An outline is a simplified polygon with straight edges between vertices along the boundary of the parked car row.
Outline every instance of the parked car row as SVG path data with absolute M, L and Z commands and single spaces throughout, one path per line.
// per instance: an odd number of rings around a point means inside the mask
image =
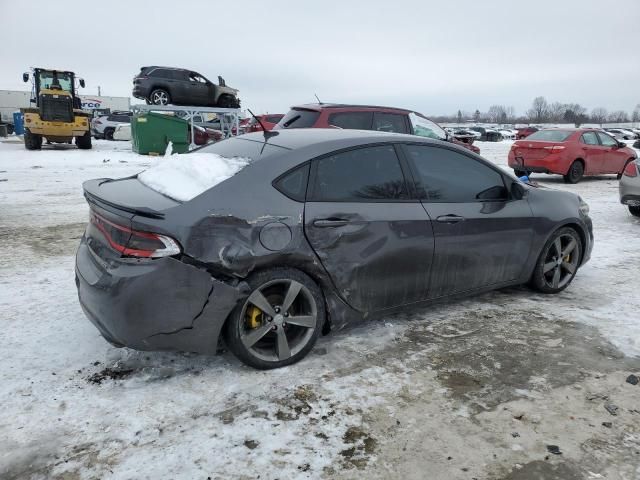
M 603 130 L 615 137 L 619 139 L 628 140 L 634 140 L 640 138 L 640 128 L 604 128 Z

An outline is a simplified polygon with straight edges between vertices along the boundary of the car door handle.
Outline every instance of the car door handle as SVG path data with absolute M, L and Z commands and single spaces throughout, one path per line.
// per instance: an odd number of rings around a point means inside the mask
M 450 214 L 446 215 L 444 215 L 436 217 L 436 221 L 442 223 L 451 223 L 451 224 L 460 222 L 465 220 L 465 218 L 461 216 Z
M 330 219 L 319 219 L 313 221 L 313 225 L 317 227 L 338 227 L 347 225 L 350 221 L 343 219 L 328 218 Z

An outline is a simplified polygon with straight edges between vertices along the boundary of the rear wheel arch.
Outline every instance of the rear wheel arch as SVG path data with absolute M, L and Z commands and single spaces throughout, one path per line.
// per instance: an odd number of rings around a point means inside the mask
M 256 368 L 262 369 L 275 368 L 293 363 L 305 357 L 313 347 L 319 334 L 323 332 L 328 316 L 326 300 L 321 283 L 299 268 L 281 265 L 253 270 L 244 280 L 249 288 L 226 319 L 222 327 L 227 346 L 241 361 Z M 239 322 L 243 322 L 244 309 L 253 294 L 274 282 L 280 282 L 288 280 L 299 284 L 298 289 L 302 288 L 301 294 L 306 291 L 308 299 L 314 299 L 311 307 L 318 320 L 322 320 L 322 325 L 316 324 L 314 332 L 301 351 L 292 354 L 286 350 L 291 356 L 275 362 L 265 363 L 265 359 L 255 358 L 255 351 L 252 355 L 249 345 L 243 345 L 242 334 L 238 329 Z M 284 325 L 277 324 L 277 318 L 273 324 L 277 326 L 279 334 Z M 260 328 L 270 328 L 268 323 Z M 278 350 L 280 347 L 280 338 L 278 338 Z M 291 286 L 285 288 L 291 292 Z M 261 305 L 252 301 L 253 305 Z M 276 305 L 275 311 L 280 312 Z M 309 315 L 309 313 L 302 313 L 302 315 Z M 274 325 L 273 330 L 277 330 Z
M 579 157 L 578 157 L 570 164 L 568 169 L 567 170 L 567 174 L 573 163 L 578 162 L 582 163 L 583 168 L 585 171 L 586 173 L 586 162 L 583 158 Z
M 327 299 L 327 294 L 326 290 L 332 288 L 327 282 L 323 280 L 319 274 L 312 269 L 297 265 L 294 266 L 284 263 L 276 266 L 266 266 L 251 271 L 241 282 L 246 282 L 251 277 L 261 275 L 266 272 L 292 270 L 306 275 L 315 283 L 319 290 L 322 297 L 326 313 L 322 329 L 322 333 L 325 334 L 330 330 L 331 320 L 330 321 L 331 311 Z M 223 323 L 221 332 L 225 330 L 233 312 L 231 311 Z

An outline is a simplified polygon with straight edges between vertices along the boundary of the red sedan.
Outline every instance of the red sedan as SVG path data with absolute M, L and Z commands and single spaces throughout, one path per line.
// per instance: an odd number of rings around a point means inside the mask
M 268 131 L 272 130 L 275 125 L 284 117 L 284 114 L 266 114 L 257 116 Z M 260 124 L 255 118 L 251 118 L 246 127 L 245 133 L 249 133 L 253 132 L 262 131 L 262 128 Z
M 532 134 L 525 139 L 516 141 L 511 148 L 508 157 L 508 164 L 517 176 L 528 175 L 532 172 L 563 175 L 565 183 L 577 183 L 585 175 L 614 174 L 621 175 L 627 163 L 635 159 L 637 155 L 634 150 L 602 131 L 594 129 L 544 129 Z

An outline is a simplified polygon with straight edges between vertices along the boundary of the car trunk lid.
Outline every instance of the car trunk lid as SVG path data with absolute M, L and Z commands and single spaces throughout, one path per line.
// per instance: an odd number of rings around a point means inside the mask
M 523 158 L 525 160 L 537 160 L 545 158 L 554 151 L 554 147 L 560 147 L 564 148 L 561 143 L 557 142 L 543 141 L 534 141 L 522 140 L 514 143 L 513 148 L 515 156 Z

